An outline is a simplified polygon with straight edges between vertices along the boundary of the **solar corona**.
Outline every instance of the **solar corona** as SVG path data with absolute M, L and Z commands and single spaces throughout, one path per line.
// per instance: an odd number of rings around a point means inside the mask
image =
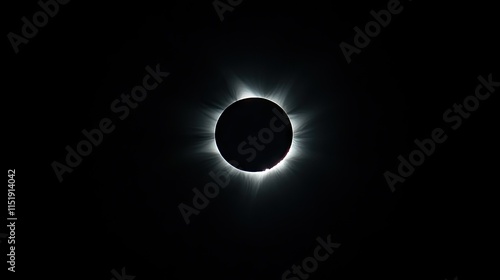
M 283 159 L 289 151 L 293 137 L 293 133 L 291 123 L 284 110 L 277 104 L 267 99 L 252 97 L 239 100 L 233 103 L 225 109 L 219 118 L 216 125 L 215 134 L 216 145 L 222 157 L 230 164 L 239 170 L 251 172 L 258 172 L 267 171 L 271 169 Z
M 212 170 L 226 170 L 231 176 L 231 180 L 259 187 L 265 182 L 285 177 L 305 162 L 299 159 L 305 155 L 307 134 L 306 127 L 307 114 L 297 109 L 297 102 L 290 98 L 289 91 L 289 85 L 283 85 L 272 91 L 255 90 L 240 82 L 236 82 L 229 92 L 221 94 L 220 98 L 205 107 L 197 122 L 197 134 L 201 136 L 195 150 L 197 155 L 204 154 Z

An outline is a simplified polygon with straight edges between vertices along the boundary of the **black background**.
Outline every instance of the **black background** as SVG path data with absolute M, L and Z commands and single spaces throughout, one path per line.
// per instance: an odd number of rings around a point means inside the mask
M 124 268 L 138 279 L 280 279 L 283 272 L 312 254 L 318 236 L 330 236 L 342 246 L 311 275 L 309 279 L 417 279 L 482 278 L 494 268 L 490 256 L 496 220 L 495 190 L 498 186 L 497 119 L 498 96 L 494 94 L 455 132 L 442 119 L 443 112 L 475 91 L 478 74 L 500 80 L 498 69 L 498 14 L 492 4 L 459 2 L 440 4 L 430 1 L 401 1 L 404 9 L 349 65 L 338 46 L 342 40 L 352 44 L 354 26 L 362 27 L 372 19 L 368 12 L 385 8 L 388 1 L 244 1 L 220 21 L 210 1 L 174 1 L 106 3 L 76 0 L 60 7 L 59 13 L 15 55 L 6 36 L 3 101 L 7 109 L 4 130 L 5 168 L 16 168 L 17 244 L 17 277 L 29 274 L 56 279 L 112 279 L 111 270 Z M 304 147 L 303 162 L 285 179 L 263 184 L 256 195 L 250 194 L 246 185 L 235 180 L 186 226 L 177 208 L 180 202 L 191 204 L 192 188 L 200 188 L 210 180 L 211 164 L 192 151 L 200 141 L 193 129 L 200 121 L 200 111 L 228 94 L 225 70 L 267 90 L 284 80 L 294 81 L 290 95 L 309 118 L 306 126 L 310 145 Z M 64 161 L 66 145 L 74 146 L 83 138 L 80 130 L 96 128 L 103 117 L 115 117 L 108 107 L 112 101 L 142 81 L 145 66 L 158 64 L 172 74 L 124 121 L 115 121 L 116 129 L 60 184 L 51 167 L 52 161 Z M 427 138 L 435 127 L 444 127 L 449 138 L 392 194 L 382 174 L 387 170 L 396 171 L 398 154 L 407 155 L 414 148 L 413 139 Z M 20 1 L 3 7 L 5 32 L 20 33 L 22 16 L 31 17 L 39 8 L 36 1 Z M 3 261 L 6 253 L 6 242 L 1 243 Z

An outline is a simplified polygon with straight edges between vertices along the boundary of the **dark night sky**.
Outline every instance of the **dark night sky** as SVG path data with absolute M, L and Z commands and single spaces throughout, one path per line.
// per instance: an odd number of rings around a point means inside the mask
M 355 26 L 363 27 L 371 19 L 370 11 L 386 8 L 388 1 L 311 1 L 244 1 L 220 21 L 210 1 L 167 1 L 108 4 L 71 1 L 15 55 L 5 36 L 6 51 L 4 101 L 8 109 L 5 132 L 6 168 L 16 168 L 17 243 L 17 277 L 33 272 L 56 279 L 113 279 L 112 269 L 124 268 L 137 279 L 280 279 L 285 271 L 312 254 L 319 236 L 342 244 L 308 279 L 450 279 L 454 277 L 477 279 L 490 273 L 493 263 L 485 253 L 491 248 L 496 214 L 493 191 L 498 184 L 497 89 L 456 131 L 443 121 L 443 112 L 474 92 L 480 75 L 500 81 L 497 13 L 491 4 L 439 4 L 429 1 L 400 1 L 404 8 L 348 65 L 338 45 L 343 41 L 352 44 Z M 210 179 L 213 163 L 195 151 L 201 137 L 194 128 L 203 125 L 203 112 L 229 95 L 228 73 L 264 90 L 271 90 L 284 81 L 293 82 L 287 97 L 294 101 L 301 116 L 307 119 L 304 129 L 307 139 L 295 169 L 279 180 L 264 181 L 256 194 L 249 190 L 248 181 L 233 179 L 187 226 L 177 207 L 181 203 L 192 204 L 193 188 L 201 189 Z M 64 162 L 66 145 L 74 146 L 84 138 L 80 130 L 96 128 L 104 117 L 111 118 L 116 129 L 60 183 L 52 169 L 52 161 Z M 431 137 L 432 130 L 442 126 L 448 137 L 404 183 L 398 184 L 392 193 L 382 174 L 388 170 L 395 172 L 400 154 L 406 157 L 415 147 L 414 140 Z M 157 66 L 169 74 L 123 122 L 110 109 L 110 103 L 142 82 L 147 66 Z M 29 17 L 40 8 L 34 0 L 7 7 L 6 33 L 20 33 L 22 16 Z M 5 242 L 0 244 L 4 261 Z

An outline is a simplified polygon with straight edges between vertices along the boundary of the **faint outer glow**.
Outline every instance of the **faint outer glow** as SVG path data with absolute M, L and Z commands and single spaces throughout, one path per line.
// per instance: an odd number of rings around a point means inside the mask
M 265 182 L 287 177 L 296 169 L 300 162 L 300 157 L 305 156 L 306 136 L 306 130 L 307 114 L 296 112 L 297 106 L 289 96 L 287 96 L 290 88 L 290 83 L 283 84 L 272 91 L 265 94 L 258 90 L 254 90 L 250 88 L 238 79 L 234 78 L 231 92 L 218 99 L 219 103 L 208 104 L 204 109 L 195 129 L 200 137 L 199 143 L 195 148 L 196 154 L 204 156 L 213 171 L 226 170 L 230 175 L 233 183 L 239 179 L 253 187 L 259 187 Z M 291 122 L 293 133 L 293 137 L 289 152 L 280 162 L 271 168 L 260 172 L 250 172 L 241 170 L 236 168 L 227 162 L 221 155 L 216 145 L 215 136 L 215 127 L 220 116 L 228 106 L 237 101 L 251 97 L 255 97 L 267 99 L 279 105 L 287 114 Z

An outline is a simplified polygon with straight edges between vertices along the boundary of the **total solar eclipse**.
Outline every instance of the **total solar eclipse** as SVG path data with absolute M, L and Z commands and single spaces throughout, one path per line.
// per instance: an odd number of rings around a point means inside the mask
M 222 113 L 217 121 L 215 132 L 215 139 L 217 147 L 222 157 L 230 164 L 236 168 L 244 171 L 253 172 L 260 172 L 270 169 L 283 160 L 289 151 L 293 140 L 293 130 L 290 119 L 286 113 L 279 105 L 265 98 L 245 98 L 237 101 L 228 106 Z

